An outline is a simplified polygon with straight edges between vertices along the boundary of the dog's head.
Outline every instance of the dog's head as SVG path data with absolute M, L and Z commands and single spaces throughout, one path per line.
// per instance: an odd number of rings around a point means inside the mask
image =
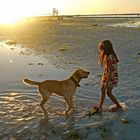
M 86 71 L 82 69 L 79 69 L 75 71 L 74 75 L 76 78 L 77 79 L 81 80 L 83 78 L 88 78 L 88 76 L 90 72 L 88 71 Z

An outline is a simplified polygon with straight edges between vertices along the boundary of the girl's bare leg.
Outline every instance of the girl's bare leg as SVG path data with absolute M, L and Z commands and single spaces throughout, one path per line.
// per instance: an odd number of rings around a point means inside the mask
M 102 107 L 105 99 L 105 95 L 106 93 L 105 92 L 106 90 L 103 85 L 101 88 L 101 93 L 99 106 L 99 111 L 102 111 Z
M 112 93 L 113 87 L 109 86 L 107 89 L 107 94 L 112 101 L 113 102 L 116 104 L 116 108 L 122 108 L 122 107 L 119 103 L 116 98 Z

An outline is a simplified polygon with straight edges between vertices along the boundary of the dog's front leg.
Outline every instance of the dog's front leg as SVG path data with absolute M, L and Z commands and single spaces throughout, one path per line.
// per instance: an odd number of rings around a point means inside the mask
M 74 109 L 73 104 L 73 98 L 71 97 L 65 97 L 65 98 L 68 108 L 65 113 L 67 116 L 71 111 L 72 113 Z

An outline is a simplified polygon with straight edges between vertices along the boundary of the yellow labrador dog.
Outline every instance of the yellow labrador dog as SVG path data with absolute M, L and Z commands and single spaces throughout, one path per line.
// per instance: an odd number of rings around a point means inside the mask
M 23 79 L 24 83 L 26 83 L 30 85 L 34 85 L 38 86 L 39 93 L 41 94 L 42 100 L 40 104 L 41 107 L 45 114 L 46 112 L 46 111 L 44 107 L 44 105 L 49 99 L 53 92 L 54 93 L 64 97 L 65 100 L 68 106 L 68 110 L 67 108 L 66 113 L 67 115 L 71 110 L 72 112 L 74 108 L 73 107 L 73 96 L 75 92 L 77 87 L 79 87 L 79 82 L 80 84 L 81 79 L 86 78 L 88 78 L 88 76 L 90 72 L 86 71 L 82 69 L 79 69 L 77 70 L 73 73 L 71 77 L 65 80 L 60 81 L 56 80 L 48 80 L 41 82 L 32 81 L 27 79 Z

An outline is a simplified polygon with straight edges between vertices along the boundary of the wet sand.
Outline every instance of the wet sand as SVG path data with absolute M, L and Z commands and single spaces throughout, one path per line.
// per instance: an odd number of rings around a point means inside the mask
M 0 85 L 0 139 L 14 139 L 18 140 L 33 139 L 41 140 L 52 139 L 57 140 L 66 139 L 70 140 L 77 139 L 82 139 L 87 140 L 94 139 L 121 140 L 125 139 L 130 140 L 134 139 L 138 140 L 140 135 L 139 133 L 140 125 L 139 117 L 140 115 L 140 106 L 139 93 L 140 89 L 139 84 L 140 81 L 139 76 L 140 55 L 139 44 L 140 28 L 132 28 L 116 26 L 109 26 L 118 23 L 126 23 L 129 19 L 90 19 L 92 18 L 83 19 L 79 18 L 60 21 L 34 21 L 26 22 L 11 26 L 0 26 L 0 78 L 1 76 Z M 111 113 L 107 111 L 108 107 L 113 103 L 106 97 L 104 109 L 102 116 L 98 114 L 90 117 L 84 115 L 92 106 L 98 103 L 100 92 L 100 83 L 102 71 L 101 67 L 97 64 L 98 54 L 97 43 L 103 39 L 109 39 L 113 42 L 114 48 L 120 60 L 119 67 L 119 86 L 113 90 L 119 101 L 127 103 L 128 107 L 125 111 L 116 113 Z M 55 79 L 62 80 L 70 76 L 73 71 L 79 67 L 86 69 L 91 72 L 88 79 L 82 80 L 80 89 L 78 88 L 74 97 L 74 102 L 76 110 L 74 114 L 68 117 L 64 116 L 59 113 L 65 110 L 66 106 L 63 98 L 57 96 L 53 96 L 46 106 L 49 113 L 48 117 L 45 117 L 39 106 L 40 97 L 35 87 L 28 87 L 22 83 L 22 78 L 28 78 L 40 81 L 47 79 Z M 121 120 L 124 119 L 128 121 L 128 124 Z

